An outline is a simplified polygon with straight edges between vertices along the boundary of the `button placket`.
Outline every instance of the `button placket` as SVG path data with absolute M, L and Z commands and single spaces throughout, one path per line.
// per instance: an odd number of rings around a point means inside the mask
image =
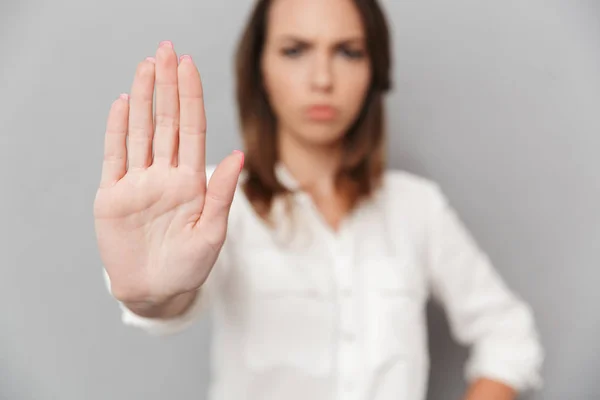
M 332 258 L 332 272 L 339 313 L 338 348 L 338 369 L 339 373 L 338 392 L 340 400 L 350 400 L 356 398 L 359 394 L 356 384 L 360 371 L 358 370 L 361 357 L 357 334 L 358 324 L 356 312 L 354 281 L 355 268 L 354 263 L 354 240 L 352 228 L 353 220 L 347 220 L 342 224 L 338 232 L 334 232 L 329 228 L 308 196 L 298 200 L 310 211 L 311 218 L 319 227 L 318 231 L 322 234 Z
M 334 241 L 332 251 L 334 258 L 334 271 L 336 275 L 337 289 L 337 294 L 339 309 L 339 355 L 338 360 L 339 372 L 339 400 L 353 399 L 357 396 L 355 383 L 358 371 L 359 355 L 359 348 L 357 340 L 357 326 L 353 282 L 354 274 L 352 237 L 344 225 Z

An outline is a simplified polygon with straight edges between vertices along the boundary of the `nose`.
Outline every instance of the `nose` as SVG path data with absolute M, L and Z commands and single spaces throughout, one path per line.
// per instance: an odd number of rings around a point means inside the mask
M 333 87 L 332 61 L 330 55 L 323 51 L 318 53 L 314 58 L 311 81 L 313 90 L 325 92 L 330 92 Z

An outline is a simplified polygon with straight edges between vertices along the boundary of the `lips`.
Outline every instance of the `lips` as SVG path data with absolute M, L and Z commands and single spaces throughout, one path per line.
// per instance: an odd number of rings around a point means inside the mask
M 318 121 L 329 121 L 334 119 L 337 115 L 337 111 L 334 107 L 327 105 L 312 105 L 307 110 L 307 115 L 311 120 Z

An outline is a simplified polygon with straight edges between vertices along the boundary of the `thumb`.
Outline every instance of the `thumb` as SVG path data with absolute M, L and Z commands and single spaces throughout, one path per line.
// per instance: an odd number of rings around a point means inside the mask
M 239 177 L 244 161 L 244 154 L 239 151 L 234 151 L 231 155 L 227 156 L 217 167 L 213 173 L 209 181 L 206 194 L 203 211 L 197 226 L 201 235 L 208 243 L 214 247 L 219 247 L 225 239 L 230 208 L 235 194 Z

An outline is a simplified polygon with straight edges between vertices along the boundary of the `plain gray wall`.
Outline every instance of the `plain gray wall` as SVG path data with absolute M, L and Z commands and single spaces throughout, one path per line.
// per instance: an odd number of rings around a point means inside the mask
M 158 41 L 170 38 L 178 51 L 192 53 L 203 75 L 209 124 L 208 162 L 215 163 L 239 145 L 233 98 L 232 52 L 252 1 L 103 1 L 99 2 L 2 0 L 0 8 L 0 149 L 2 242 L 0 265 L 0 398 L 9 400 L 204 399 L 208 373 L 209 320 L 205 320 L 181 335 L 159 340 L 121 325 L 119 310 L 105 289 L 93 230 L 92 205 L 100 173 L 105 119 L 111 102 L 120 93 L 129 90 L 136 63 L 154 52 Z M 394 32 L 395 90 L 388 103 L 391 164 L 437 180 L 511 286 L 533 306 L 547 355 L 544 371 L 545 389 L 533 399 L 562 400 L 592 400 L 600 398 L 600 316 L 598 291 L 600 247 L 600 14 L 599 1 L 509 0 L 483 2 L 475 0 L 384 0 Z M 429 399 L 459 399 L 464 387 L 461 368 L 466 352 L 451 342 L 443 314 L 432 306 L 430 323 L 433 366 Z

